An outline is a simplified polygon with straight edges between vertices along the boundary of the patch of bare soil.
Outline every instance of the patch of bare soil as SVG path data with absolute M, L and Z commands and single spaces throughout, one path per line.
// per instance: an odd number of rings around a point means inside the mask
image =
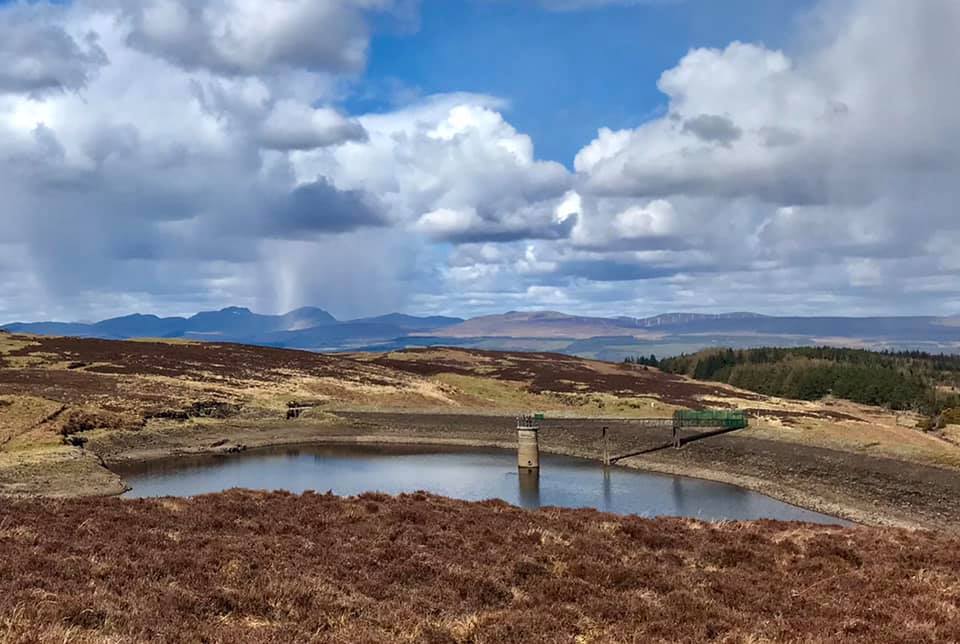
M 960 539 L 935 533 L 770 522 L 710 524 L 681 519 L 648 520 L 583 510 L 524 511 L 499 502 L 469 503 L 420 494 L 397 497 L 369 494 L 349 500 L 327 495 L 233 492 L 187 500 L 126 501 L 114 499 L 0 501 L 0 635 L 4 641 L 456 642 L 801 641 L 939 642 L 960 640 Z

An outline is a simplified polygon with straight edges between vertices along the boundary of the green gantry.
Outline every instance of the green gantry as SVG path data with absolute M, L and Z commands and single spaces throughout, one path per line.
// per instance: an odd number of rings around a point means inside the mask
M 740 429 L 748 426 L 747 414 L 743 411 L 737 410 L 678 410 L 674 412 L 674 422 L 681 427 L 714 427 L 730 429 Z

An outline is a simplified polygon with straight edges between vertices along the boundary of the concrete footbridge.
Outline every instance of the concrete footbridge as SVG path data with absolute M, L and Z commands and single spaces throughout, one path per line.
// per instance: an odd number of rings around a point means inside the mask
M 601 437 L 603 444 L 603 461 L 605 465 L 611 465 L 622 459 L 670 447 L 678 449 L 690 442 L 748 427 L 748 417 L 746 412 L 738 410 L 677 410 L 672 417 L 654 417 L 630 419 L 626 422 L 633 426 L 658 429 L 671 432 L 671 442 L 654 448 L 614 455 L 610 453 L 608 442 L 608 429 L 604 426 Z M 518 449 L 518 468 L 525 470 L 539 470 L 539 432 L 545 417 L 540 413 L 521 415 L 517 417 Z M 691 437 L 681 438 L 681 429 L 696 428 L 706 430 Z

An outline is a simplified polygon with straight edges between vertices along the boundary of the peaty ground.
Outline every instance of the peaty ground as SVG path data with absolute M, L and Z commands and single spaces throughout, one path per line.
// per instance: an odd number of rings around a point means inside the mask
M 187 500 L 54 499 L 0 500 L 0 640 L 103 642 L 163 641 L 282 642 L 499 642 L 798 641 L 940 642 L 960 640 L 960 539 L 942 534 L 896 529 L 830 527 L 768 521 L 712 524 L 673 518 L 650 520 L 579 510 L 526 511 L 498 502 L 468 503 L 422 494 L 393 497 L 369 494 L 357 498 L 234 491 Z

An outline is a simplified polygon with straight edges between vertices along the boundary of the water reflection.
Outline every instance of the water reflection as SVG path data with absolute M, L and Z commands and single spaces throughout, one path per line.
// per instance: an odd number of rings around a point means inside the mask
M 676 479 L 672 481 L 671 489 L 672 499 L 674 504 L 678 510 L 678 514 L 685 515 L 689 513 L 689 508 L 685 496 L 683 486 L 680 481 Z
M 540 474 L 539 469 L 519 469 L 518 474 L 519 506 L 527 508 L 539 508 L 541 505 L 540 492 Z
M 602 487 L 603 491 L 603 496 L 604 502 L 603 509 L 610 509 L 612 505 L 612 497 L 611 474 L 609 466 L 605 466 L 602 471 L 603 483 Z
M 298 493 L 308 490 L 348 495 L 377 491 L 393 494 L 423 490 L 450 497 L 471 500 L 498 498 L 528 508 L 548 506 L 589 507 L 623 514 L 691 516 L 708 519 L 741 519 L 772 518 L 837 523 L 836 519 L 797 508 L 734 486 L 687 478 L 653 474 L 614 466 L 605 468 L 598 462 L 542 453 L 540 471 L 517 471 L 515 451 L 421 446 L 327 445 L 255 450 L 236 455 L 181 458 L 118 468 L 118 472 L 133 488 L 128 497 L 189 496 L 237 487 L 268 490 L 283 489 Z

